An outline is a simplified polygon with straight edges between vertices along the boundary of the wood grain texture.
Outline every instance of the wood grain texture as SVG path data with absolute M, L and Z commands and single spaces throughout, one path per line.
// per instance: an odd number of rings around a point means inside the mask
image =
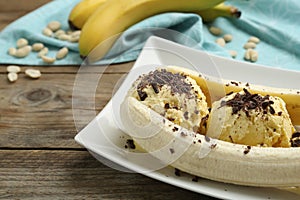
M 85 151 L 45 151 L 47 150 L 25 151 L 5 150 L 0 152 L 0 199 L 137 199 L 165 199 L 183 199 L 188 197 L 188 199 L 209 199 L 198 194 L 174 187 L 146 177 L 136 173 L 129 173 L 116 170 L 106 166 L 92 157 Z
M 102 66 L 85 67 L 83 71 L 79 66 L 21 66 L 22 71 L 19 75 L 19 79 L 14 83 L 10 83 L 7 79 L 6 65 L 0 65 L 0 199 L 39 199 L 154 199 L 215 199 L 166 184 L 135 173 L 127 173 L 110 168 L 97 160 L 84 148 L 75 142 L 73 138 L 106 104 L 110 99 L 120 79 L 126 75 L 135 62 L 112 65 L 108 67 Z M 22 16 L 52 0 L 0 0 L 0 31 L 10 23 Z M 36 81 L 25 76 L 24 71 L 28 68 L 36 68 L 42 72 L 42 77 Z M 80 118 L 74 119 L 73 115 L 74 111 L 80 113 Z

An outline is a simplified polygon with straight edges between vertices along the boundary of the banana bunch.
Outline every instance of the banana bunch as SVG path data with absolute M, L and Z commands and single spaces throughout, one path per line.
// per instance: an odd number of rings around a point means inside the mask
M 133 137 L 134 141 L 144 150 L 160 160 L 182 171 L 201 177 L 217 181 L 248 186 L 276 187 L 294 192 L 299 190 L 291 188 L 294 186 L 300 186 L 300 176 L 299 172 L 300 164 L 300 148 L 296 147 L 270 147 L 252 146 L 241 144 L 236 144 L 212 138 L 183 129 L 151 109 L 129 93 L 121 105 L 121 110 L 120 114 L 124 131 Z M 173 67 L 166 67 L 166 70 L 175 73 L 181 73 L 194 79 L 201 88 L 206 96 L 210 106 L 212 102 L 211 95 L 220 98 L 224 92 L 236 92 L 241 91 L 245 87 L 242 83 L 238 85 L 234 84 L 230 85 L 224 83 L 208 80 L 196 72 L 182 68 Z M 300 94 L 295 90 L 265 87 L 254 85 L 249 85 L 249 91 L 254 94 L 279 96 L 286 102 L 286 106 L 290 114 L 291 119 L 294 125 L 300 125 L 300 107 L 298 106 L 300 101 Z
M 102 58 L 109 50 L 120 34 L 132 25 L 146 18 L 160 13 L 169 12 L 189 12 L 196 13 L 203 17 L 203 22 L 211 22 L 216 18 L 221 16 L 238 18 L 242 13 L 234 7 L 223 4 L 224 0 L 212 0 L 208 1 L 204 0 L 190 0 L 186 1 L 178 0 L 83 0 L 74 7 L 69 16 L 68 20 L 71 28 L 76 29 L 82 29 L 81 36 L 79 42 L 79 49 L 81 57 L 88 57 L 88 62 L 94 62 Z

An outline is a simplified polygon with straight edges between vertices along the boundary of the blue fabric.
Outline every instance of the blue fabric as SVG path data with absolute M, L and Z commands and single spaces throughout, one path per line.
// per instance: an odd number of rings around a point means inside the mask
M 235 50 L 239 53 L 235 60 L 243 60 L 245 50 L 243 46 L 250 36 L 254 35 L 260 38 L 261 40 L 256 49 L 259 53 L 259 57 L 257 63 L 269 66 L 293 70 L 300 70 L 300 39 L 297 33 L 300 33 L 300 23 L 298 19 L 300 12 L 300 2 L 296 1 L 268 0 L 253 0 L 249 1 L 243 0 L 229 0 L 225 2 L 235 6 L 242 11 L 242 15 L 240 19 L 235 19 L 219 18 L 211 24 L 203 24 L 201 17 L 195 14 L 179 13 L 167 13 L 154 16 L 144 20 L 134 25 L 124 32 L 121 37 L 104 59 L 98 62 L 97 64 L 117 63 L 131 61 L 135 60 L 148 37 L 152 35 L 156 35 L 193 48 L 204 50 L 213 54 L 230 58 L 227 50 Z M 29 39 L 30 44 L 37 42 L 42 42 L 50 49 L 49 56 L 54 56 L 58 49 L 64 46 L 69 48 L 70 52 L 66 58 L 55 62 L 54 65 L 80 65 L 82 62 L 78 52 L 78 44 L 66 42 L 45 36 L 41 33 L 43 29 L 50 21 L 55 20 L 62 22 L 62 29 L 68 30 L 67 18 L 72 8 L 80 0 L 53 0 L 53 1 L 19 19 L 12 23 L 0 32 L 0 63 L 4 64 L 45 65 L 38 57 L 36 53 L 31 53 L 27 58 L 15 58 L 7 54 L 8 48 L 16 45 L 16 39 L 23 37 Z M 219 46 L 214 42 L 217 37 L 209 33 L 208 29 L 212 25 L 221 28 L 224 34 L 228 33 L 233 35 L 233 40 L 226 44 L 224 48 Z

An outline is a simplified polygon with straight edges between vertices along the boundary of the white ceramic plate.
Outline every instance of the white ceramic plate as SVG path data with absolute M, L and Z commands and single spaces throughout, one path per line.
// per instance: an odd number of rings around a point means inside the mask
M 152 172 L 148 170 L 147 161 L 141 157 L 132 157 L 130 151 L 124 148 L 128 136 L 120 130 L 121 125 L 119 117 L 119 106 L 124 96 L 134 80 L 142 73 L 146 73 L 158 66 L 165 65 L 175 65 L 192 69 L 207 75 L 221 77 L 225 79 L 247 82 L 255 84 L 289 88 L 300 89 L 300 73 L 298 72 L 277 69 L 248 63 L 240 62 L 216 56 L 208 55 L 204 52 L 185 47 L 157 37 L 151 37 L 148 40 L 134 66 L 112 99 L 100 113 L 82 130 L 76 135 L 75 140 L 79 143 L 84 146 L 99 160 L 110 166 L 120 169 L 120 170 L 129 169 L 135 172 L 142 173 L 147 176 L 188 190 L 223 199 L 300 199 L 295 194 L 274 188 L 264 188 L 240 186 L 212 181 L 204 179 L 199 179 L 197 183 L 192 181 L 193 176 L 185 174 L 181 176 L 175 176 L 173 168 L 167 167 Z M 118 165 L 111 164 L 115 163 Z M 123 168 L 117 166 L 122 166 Z

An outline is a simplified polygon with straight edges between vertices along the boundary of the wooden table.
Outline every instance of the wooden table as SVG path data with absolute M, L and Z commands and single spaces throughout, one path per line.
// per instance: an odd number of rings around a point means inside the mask
M 0 195 L 0 199 L 173 199 L 214 199 L 209 197 L 195 193 L 166 184 L 136 173 L 128 173 L 115 170 L 103 164 L 94 158 L 86 149 L 75 142 L 74 137 L 78 131 L 75 126 L 72 111 L 72 93 L 74 81 L 79 66 L 22 66 L 22 71 L 17 82 L 11 83 L 7 80 L 6 65 L 0 65 Z M 46 3 L 51 0 L 28 0 L 24 1 L 16 0 L 0 0 L 0 30 L 16 19 Z M 114 86 L 121 76 L 127 73 L 134 64 L 130 63 L 111 65 L 108 71 L 103 72 L 102 84 L 96 94 L 96 109 L 98 113 L 104 107 L 111 97 Z M 38 69 L 42 72 L 42 77 L 36 81 L 25 77 L 24 70 L 30 67 Z M 87 116 L 79 129 L 83 128 L 91 119 Z M 82 107 L 83 116 L 88 110 Z

